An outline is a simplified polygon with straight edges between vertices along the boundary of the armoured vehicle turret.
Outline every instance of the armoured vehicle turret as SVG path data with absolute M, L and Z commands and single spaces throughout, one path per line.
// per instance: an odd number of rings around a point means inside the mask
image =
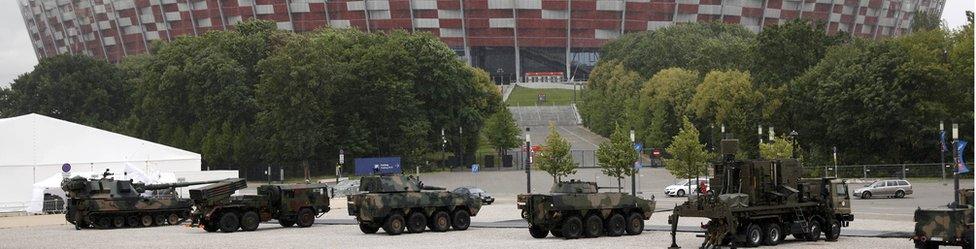
M 937 248 L 942 245 L 957 246 L 964 248 L 974 248 L 974 194 L 973 189 L 960 189 L 957 193 L 961 202 L 954 206 L 952 203 L 935 208 L 929 208 L 925 209 L 919 208 L 914 212 L 915 231 L 912 237 L 916 248 Z
M 174 188 L 213 183 L 218 181 L 185 182 L 179 183 L 157 184 L 134 183 L 133 180 L 115 180 L 107 172 L 103 178 L 95 180 L 78 176 L 63 180 L 62 187 L 68 197 L 65 217 L 68 222 L 74 224 L 76 229 L 89 228 L 101 228 L 142 227 L 179 224 L 187 218 L 190 212 L 191 204 L 189 200 L 180 198 Z
M 362 232 L 369 234 L 376 233 L 381 227 L 387 234 L 394 235 L 401 234 L 405 230 L 410 233 L 421 233 L 428 227 L 431 231 L 440 232 L 451 230 L 466 230 L 470 224 L 470 217 L 478 214 L 482 204 L 480 199 L 447 191 L 443 188 L 438 187 L 426 186 L 417 178 L 413 176 L 395 175 L 373 175 L 360 178 L 359 194 L 348 195 L 348 211 L 350 215 L 355 217 Z
M 673 242 L 679 217 L 697 217 L 708 218 L 709 222 L 702 226 L 706 232 L 701 248 L 713 248 L 731 244 L 741 246 L 777 245 L 789 234 L 798 239 L 816 242 L 823 235 L 827 241 L 834 241 L 838 239 L 842 227 L 846 227 L 853 218 L 847 184 L 843 180 L 831 178 L 802 178 L 804 172 L 798 160 L 794 159 L 770 160 L 740 160 L 735 158 L 739 141 L 732 139 L 723 139 L 721 145 L 722 158 L 711 165 L 714 176 L 709 180 L 711 189 L 702 195 L 693 196 L 686 202 L 676 207 L 669 219 L 672 229 Z M 675 243 L 671 248 L 678 248 Z
M 655 208 L 655 201 L 641 198 L 628 193 L 614 192 L 599 193 L 597 183 L 572 180 L 557 183 L 552 186 L 549 194 L 523 194 L 517 196 L 517 206 L 521 211 L 522 217 L 529 222 L 529 233 L 536 238 L 544 238 L 551 232 L 554 236 L 569 239 L 573 239 L 582 237 L 619 236 L 624 234 L 635 235 L 642 233 L 644 226 L 644 221 L 649 219 Z
M 244 178 L 226 180 L 189 191 L 195 208 L 191 216 L 191 226 L 201 227 L 208 232 L 215 232 L 219 230 L 226 233 L 233 232 L 239 229 L 245 231 L 255 231 L 261 222 L 276 219 L 281 226 L 288 227 L 296 225 L 300 227 L 308 227 L 312 226 L 316 217 L 329 211 L 329 186 L 325 184 L 273 184 L 258 186 L 256 195 L 233 195 L 236 191 L 248 187 Z

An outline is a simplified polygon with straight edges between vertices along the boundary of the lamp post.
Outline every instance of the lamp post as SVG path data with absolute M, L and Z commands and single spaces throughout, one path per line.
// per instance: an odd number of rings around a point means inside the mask
M 958 207 L 959 203 L 959 196 L 958 192 L 959 188 L 959 171 L 958 173 L 959 168 L 958 163 L 961 163 L 958 161 L 956 161 L 956 165 L 953 170 L 954 174 L 954 187 L 953 191 L 954 201 L 952 204 L 953 208 Z M 958 124 L 953 123 L 952 126 L 952 130 L 953 148 L 956 148 L 958 141 Z M 962 155 L 958 155 L 958 150 L 953 149 L 953 158 L 957 158 Z
M 635 161 L 634 172 L 631 176 L 632 184 L 632 196 L 636 196 L 636 183 L 637 172 L 636 164 L 638 159 L 639 161 L 639 153 L 638 151 L 637 156 L 637 157 Z M 636 142 L 635 131 L 633 127 L 631 127 L 629 135 L 630 135 L 630 139 L 632 143 L 632 147 L 634 148 L 636 153 Z
M 526 193 L 531 193 L 531 174 L 530 170 L 532 161 L 531 158 L 532 157 L 531 152 L 531 147 L 530 128 L 526 126 L 525 138 L 526 158 L 525 163 L 526 183 L 527 190 Z
M 790 140 L 791 138 L 792 147 L 791 156 L 793 159 L 797 159 L 797 151 L 796 153 L 797 147 L 797 139 L 798 133 L 794 130 L 792 130 L 789 134 Z
M 939 127 L 940 133 L 940 163 L 942 170 L 942 177 L 943 185 L 945 185 L 946 170 L 947 166 L 945 163 L 945 154 L 946 150 L 945 139 L 945 135 L 944 122 L 940 121 Z
M 761 150 L 761 146 L 763 142 L 763 129 L 762 125 L 758 125 L 758 144 L 760 148 L 759 152 L 756 157 L 758 159 L 762 159 Z

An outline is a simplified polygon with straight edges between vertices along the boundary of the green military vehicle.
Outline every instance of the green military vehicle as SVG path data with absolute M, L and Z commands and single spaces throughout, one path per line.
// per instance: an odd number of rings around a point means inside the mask
M 937 248 L 941 245 L 958 246 L 965 248 L 974 248 L 974 226 L 973 199 L 974 201 L 973 189 L 961 189 L 958 191 L 960 203 L 956 205 L 951 204 L 932 209 L 916 209 L 914 216 L 914 220 L 916 223 L 914 235 L 912 237 L 916 248 Z
M 482 204 L 480 199 L 446 191 L 442 188 L 426 186 L 416 178 L 412 176 L 396 175 L 373 175 L 360 178 L 359 194 L 348 195 L 348 211 L 350 216 L 355 216 L 363 233 L 370 234 L 376 233 L 381 227 L 388 235 L 397 235 L 403 233 L 405 229 L 410 233 L 421 233 L 428 227 L 431 231 L 440 232 L 446 231 L 452 228 L 456 230 L 466 230 L 470 224 L 470 217 L 478 214 Z
M 78 176 L 64 180 L 61 186 L 68 198 L 66 202 L 65 217 L 68 222 L 75 225 L 75 229 L 92 228 L 104 229 L 113 228 L 160 226 L 163 225 L 175 225 L 184 221 L 189 215 L 192 204 L 188 199 L 180 198 L 174 188 L 217 182 L 218 181 L 189 182 L 166 184 L 153 184 L 135 183 L 131 180 L 116 180 L 106 171 L 102 178 L 95 180 Z
M 599 188 L 595 182 L 572 181 L 555 183 L 548 194 L 522 194 L 517 196 L 517 206 L 521 211 L 522 217 L 529 222 L 529 233 L 535 238 L 545 238 L 550 231 L 556 237 L 561 237 L 567 239 L 574 239 L 582 237 L 619 236 L 624 234 L 635 235 L 642 233 L 644 226 L 644 221 L 649 219 L 655 208 L 655 203 L 654 199 L 647 200 L 625 193 L 598 193 Z
M 189 191 L 195 209 L 191 217 L 191 226 L 198 226 L 209 232 L 221 231 L 226 233 L 233 232 L 239 229 L 243 231 L 255 231 L 261 223 L 275 218 L 282 227 L 290 227 L 296 225 L 300 227 L 307 227 L 312 226 L 316 217 L 329 211 L 329 186 L 325 184 L 284 184 L 262 185 L 257 188 L 257 195 L 233 195 L 236 191 L 247 187 L 245 179 L 238 178 L 227 180 Z
M 826 241 L 836 241 L 840 235 L 841 228 L 849 225 L 853 218 L 847 184 L 844 180 L 829 178 L 801 178 L 804 171 L 796 159 L 774 160 L 738 160 L 733 157 L 737 151 L 737 139 L 724 139 L 721 144 L 722 160 L 711 165 L 715 176 L 710 179 L 711 189 L 703 195 L 694 196 L 688 201 L 676 207 L 669 219 L 672 229 L 672 241 L 676 230 L 679 217 L 703 217 L 711 220 L 701 227 L 706 230 L 705 239 L 700 248 L 712 248 L 729 245 L 753 247 L 763 245 L 777 245 L 791 234 L 797 239 L 809 241 L 820 240 L 822 233 Z M 671 248 L 678 248 L 674 241 Z

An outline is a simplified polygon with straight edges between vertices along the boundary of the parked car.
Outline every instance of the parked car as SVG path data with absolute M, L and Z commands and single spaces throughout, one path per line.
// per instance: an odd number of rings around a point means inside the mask
M 704 184 L 707 192 L 708 185 L 709 180 L 703 178 L 698 180 L 694 179 L 686 179 L 680 180 L 674 184 L 667 186 L 664 191 L 667 196 L 672 197 L 676 196 L 679 197 L 683 197 L 690 193 L 696 193 L 699 186 L 699 180 Z
M 452 192 L 460 194 L 464 194 L 481 199 L 483 204 L 488 205 L 492 204 L 496 200 L 490 194 L 477 187 L 465 186 L 467 187 L 460 187 L 453 190 Z
M 913 193 L 912 186 L 907 180 L 879 180 L 858 189 L 853 192 L 853 195 L 862 199 L 869 199 L 873 197 L 887 197 L 902 198 Z

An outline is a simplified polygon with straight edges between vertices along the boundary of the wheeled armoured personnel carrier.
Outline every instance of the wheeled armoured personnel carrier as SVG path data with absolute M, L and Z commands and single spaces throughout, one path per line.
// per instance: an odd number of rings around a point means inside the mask
M 131 180 L 116 180 L 107 172 L 101 179 L 93 180 L 78 176 L 64 180 L 61 186 L 68 198 L 66 202 L 65 217 L 68 222 L 74 224 L 76 229 L 91 228 L 108 229 L 106 228 L 144 227 L 166 225 L 176 225 L 188 218 L 192 204 L 189 199 L 180 198 L 174 188 L 218 182 L 214 181 L 189 182 L 162 184 L 153 184 L 135 183 Z
M 256 195 L 233 195 L 236 191 L 248 187 L 244 178 L 226 180 L 196 189 L 190 190 L 190 196 L 195 208 L 191 216 L 191 226 L 201 227 L 208 232 L 214 232 L 219 231 L 227 233 L 239 230 L 246 231 L 255 231 L 261 223 L 275 218 L 282 227 L 290 227 L 296 225 L 300 227 L 308 227 L 313 225 L 315 218 L 329 211 L 329 186 L 325 184 L 275 184 L 258 186 Z
M 974 194 L 973 189 L 961 189 L 957 192 L 960 202 L 956 205 L 951 204 L 929 209 L 917 209 L 914 214 L 914 221 L 916 222 L 914 234 L 912 238 L 916 248 L 937 248 L 940 246 L 960 246 L 963 248 L 974 248 L 974 201 Z
M 709 180 L 711 189 L 703 195 L 694 196 L 688 201 L 676 207 L 669 219 L 672 229 L 672 248 L 678 248 L 674 241 L 679 216 L 708 218 L 709 222 L 701 227 L 707 231 L 701 248 L 714 248 L 727 245 L 753 247 L 763 245 L 778 245 L 788 234 L 800 240 L 817 241 L 823 235 L 826 241 L 835 241 L 839 236 L 842 227 L 846 227 L 853 218 L 847 183 L 843 180 L 831 178 L 801 178 L 804 172 L 797 159 L 772 160 L 739 160 L 734 157 L 738 141 L 734 139 L 723 139 L 721 145 L 722 159 L 711 165 L 715 175 Z
M 648 200 L 626 193 L 614 192 L 598 193 L 599 188 L 596 183 L 572 180 L 554 184 L 549 194 L 522 194 L 517 196 L 517 206 L 521 211 L 521 215 L 529 224 L 529 233 L 535 238 L 544 238 L 551 232 L 553 236 L 569 239 L 584 237 L 635 235 L 642 233 L 644 226 L 644 221 L 649 219 L 654 211 L 655 203 L 654 199 Z
M 431 231 L 440 232 L 451 230 L 466 230 L 470 224 L 470 217 L 477 215 L 482 204 L 480 199 L 447 191 L 443 188 L 437 187 L 425 186 L 416 177 L 400 175 L 373 175 L 360 178 L 359 194 L 348 195 L 348 211 L 350 215 L 355 217 L 362 232 L 368 234 L 376 233 L 381 227 L 388 235 L 398 235 L 406 231 L 410 233 L 420 233 L 429 227 Z

